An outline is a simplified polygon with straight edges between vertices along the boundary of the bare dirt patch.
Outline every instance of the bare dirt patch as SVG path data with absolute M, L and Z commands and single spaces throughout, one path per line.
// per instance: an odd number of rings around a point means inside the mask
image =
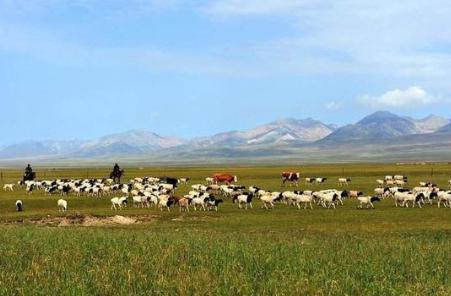
M 115 215 L 116 216 L 107 217 L 84 215 L 69 215 L 71 216 L 59 217 L 51 217 L 51 216 L 35 218 L 24 219 L 13 221 L 6 222 L 5 224 L 13 225 L 22 224 L 29 224 L 41 226 L 58 227 L 63 227 L 80 226 L 87 227 L 110 226 L 131 225 L 147 223 L 151 223 L 158 220 L 158 216 L 143 216 L 135 217 Z

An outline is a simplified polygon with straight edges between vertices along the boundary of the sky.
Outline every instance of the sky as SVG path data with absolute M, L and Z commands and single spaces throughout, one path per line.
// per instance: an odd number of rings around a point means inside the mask
M 292 117 L 300 119 L 310 117 L 329 123 L 342 124 L 351 123 L 376 110 L 387 110 L 403 115 L 422 117 L 432 114 L 451 117 L 451 6 L 447 0 L 424 0 L 374 1 L 352 0 L 330 1 L 308 0 L 34 0 L 0 0 L 0 98 L 2 111 L 0 118 L 0 145 L 31 139 L 87 139 L 133 129 L 147 129 L 159 134 L 189 138 L 230 130 L 242 130 L 275 120 Z

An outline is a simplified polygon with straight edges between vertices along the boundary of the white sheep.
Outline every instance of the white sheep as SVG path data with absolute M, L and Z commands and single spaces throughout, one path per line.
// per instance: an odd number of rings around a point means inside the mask
M 16 206 L 16 210 L 19 212 L 23 211 L 23 202 L 21 200 L 17 200 L 15 204 Z
M 14 191 L 14 184 L 6 184 L 3 186 L 3 190 L 5 191 L 9 190 L 10 191 Z
M 59 199 L 57 202 L 57 204 L 59 211 L 64 212 L 66 212 L 68 208 L 68 204 L 66 200 L 62 199 Z
M 368 196 L 362 196 L 357 198 L 360 203 L 358 208 L 363 208 L 363 204 L 364 206 L 365 204 L 367 209 L 370 205 L 374 210 L 374 206 L 373 203 L 381 200 L 379 196 L 372 196 L 374 197 Z
M 123 208 L 121 207 L 126 207 L 127 201 L 127 197 L 125 196 L 123 197 L 116 197 L 111 199 L 111 203 L 112 203 L 111 209 L 117 210 L 118 207 L 120 211 Z

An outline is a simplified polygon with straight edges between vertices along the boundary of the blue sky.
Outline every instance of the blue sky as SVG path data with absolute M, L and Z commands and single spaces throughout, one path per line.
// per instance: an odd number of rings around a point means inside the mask
M 244 129 L 285 117 L 305 118 L 311 117 L 330 123 L 342 124 L 352 122 L 373 111 L 381 109 L 418 117 L 432 113 L 450 117 L 451 31 L 451 6 L 444 0 L 375 1 L 255 0 L 213 0 L 209 1 L 159 0 L 0 0 L 0 99 L 2 103 L 0 145 L 28 139 L 84 139 L 137 128 L 145 128 L 161 134 L 188 138 L 234 129 Z

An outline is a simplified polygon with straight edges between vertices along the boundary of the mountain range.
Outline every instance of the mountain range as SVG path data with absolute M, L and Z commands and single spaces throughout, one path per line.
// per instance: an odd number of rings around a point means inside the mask
M 386 111 L 379 111 L 365 117 L 356 123 L 340 127 L 309 118 L 300 120 L 290 118 L 268 123 L 249 130 L 241 131 L 229 131 L 207 137 L 195 138 L 190 140 L 163 136 L 144 130 L 135 130 L 114 134 L 91 140 L 81 140 L 59 141 L 54 140 L 40 141 L 36 140 L 13 144 L 0 149 L 0 162 L 14 161 L 19 162 L 28 160 L 43 161 L 121 159 L 133 159 L 137 162 L 144 161 L 179 161 L 188 159 L 202 161 L 217 159 L 276 159 L 280 158 L 319 161 L 369 160 L 373 157 L 384 157 L 384 159 L 403 159 L 407 156 L 413 159 L 419 159 L 425 156 L 435 155 L 448 158 L 448 146 L 451 142 L 451 123 L 449 119 L 433 115 L 420 119 L 400 116 Z

